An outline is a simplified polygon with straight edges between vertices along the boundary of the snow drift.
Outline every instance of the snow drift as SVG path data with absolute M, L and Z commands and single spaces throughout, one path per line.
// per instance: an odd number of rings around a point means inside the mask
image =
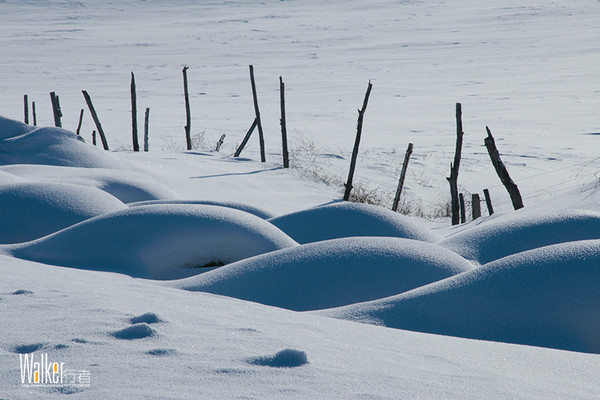
M 268 220 L 282 230 L 299 243 L 303 244 L 337 238 L 357 236 L 382 236 L 397 237 L 432 242 L 439 240 L 439 237 L 422 228 L 416 219 L 407 217 L 397 213 L 376 206 L 345 202 L 299 211 Z
M 471 271 L 394 297 L 327 311 L 325 315 L 384 325 L 388 327 L 477 339 L 516 343 L 591 353 L 600 353 L 600 297 L 597 292 L 600 285 L 600 239 L 553 245 L 513 255 L 493 262 Z
M 175 279 L 207 271 L 198 267 L 222 265 L 259 254 L 297 245 L 292 239 L 264 220 L 244 212 L 223 207 L 194 205 L 156 205 L 135 207 L 90 219 L 38 240 L 21 244 L 0 246 L 0 250 L 22 259 L 69 267 L 117 272 L 137 277 L 160 279 Z
M 391 296 L 471 269 L 472 265 L 461 257 L 439 246 L 406 239 L 392 238 L 363 238 L 335 239 L 289 248 L 243 260 L 204 274 L 170 283 L 182 289 L 208 292 L 299 311 L 323 309 Z
M 211 205 L 231 208 L 243 211 L 264 219 L 274 218 L 273 214 L 260 208 L 250 205 L 242 203 L 230 201 L 195 200 L 179 200 L 175 199 L 173 200 L 153 200 L 137 202 L 128 204 L 129 207 L 134 207 L 146 205 L 167 204 L 190 204 Z
M 600 212 L 585 210 L 568 210 L 549 213 L 539 210 L 532 211 L 524 210 L 509 214 L 456 234 L 438 243 L 468 259 L 475 260 L 482 264 L 513 254 L 532 249 L 549 245 L 580 240 L 595 239 L 600 239 Z

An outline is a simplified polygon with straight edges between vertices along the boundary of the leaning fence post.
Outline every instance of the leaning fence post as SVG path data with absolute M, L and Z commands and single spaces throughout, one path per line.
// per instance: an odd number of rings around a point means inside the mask
M 76 131 L 76 133 L 79 137 L 80 133 L 80 129 L 81 129 L 84 112 L 84 109 L 81 109 L 79 118 L 78 125 Z
M 486 126 L 488 137 L 484 138 L 484 143 L 487 149 L 496 172 L 507 190 L 510 196 L 515 210 L 523 208 L 523 204 L 521 196 L 517 186 L 512 180 L 504 164 L 501 159 L 495 144 L 495 141 L 489 128 Z
M 413 150 L 413 144 L 410 142 L 406 151 L 404 160 L 399 181 L 397 189 L 392 208 L 392 211 L 397 211 L 402 190 L 404 182 L 408 164 L 411 155 Z
M 188 86 L 187 71 L 189 67 L 185 65 L 182 71 L 183 75 L 184 91 L 185 104 L 186 112 L 186 124 L 185 128 L 186 138 L 187 150 L 192 150 L 191 133 L 191 114 L 190 107 Z
M 347 182 L 345 184 L 345 191 L 343 200 L 348 202 L 352 188 L 352 182 L 356 164 L 356 160 L 358 155 L 359 146 L 361 137 L 364 114 L 366 110 L 370 94 L 372 87 L 372 83 L 369 81 L 367 90 L 364 99 L 362 108 L 358 110 L 359 115 L 357 125 L 357 132 L 354 145 L 351 161 L 349 173 Z
M 133 152 L 139 152 L 138 132 L 137 119 L 137 101 L 136 90 L 135 79 L 133 71 L 131 73 L 131 82 L 130 87 L 131 97 L 131 101 L 132 111 L 131 109 L 132 117 L 132 132 Z
M 220 151 L 220 148 L 222 145 L 226 136 L 226 134 L 222 134 L 219 140 L 216 145 L 215 151 L 218 152 Z
M 250 74 L 252 91 L 253 95 L 253 100 L 255 112 L 256 121 L 259 135 L 259 139 L 261 158 L 261 162 L 266 162 L 265 149 L 263 132 L 262 125 L 258 103 L 257 94 L 254 75 L 254 70 L 253 65 L 249 65 Z
M 56 128 L 57 127 L 62 127 L 61 118 L 62 114 L 60 110 L 60 107 L 58 97 L 55 92 L 51 92 L 50 94 L 51 102 L 53 110 L 53 114 Z
M 24 122 L 25 124 L 29 124 L 29 105 L 28 96 L 26 93 L 24 96 Z
M 87 104 L 93 119 L 98 130 L 104 149 L 105 150 L 109 150 L 108 144 L 103 130 L 100 122 L 89 95 L 86 90 L 82 90 L 83 95 Z
M 149 139 L 149 118 L 150 108 L 146 108 L 145 113 L 144 133 L 144 151 L 148 153 Z
M 490 216 L 494 213 L 494 209 L 493 208 L 490 194 L 488 189 L 485 189 L 483 190 L 484 194 L 487 208 Z
M 285 85 L 280 75 L 280 93 L 281 115 L 280 123 L 281 125 L 282 140 L 282 144 L 283 168 L 289 168 L 289 158 L 287 138 L 286 116 L 285 113 Z
M 256 127 L 257 125 L 257 119 L 255 118 L 252 124 L 244 138 L 241 144 L 239 145 L 234 154 L 234 157 L 239 157 L 239 156 L 246 145 L 252 133 Z
M 473 194 L 472 195 L 472 219 L 474 220 L 480 217 L 481 217 L 481 213 L 480 200 L 479 194 L 475 193 Z

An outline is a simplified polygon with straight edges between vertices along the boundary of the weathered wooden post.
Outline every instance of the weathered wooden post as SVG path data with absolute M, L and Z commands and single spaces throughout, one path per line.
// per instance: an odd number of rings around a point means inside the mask
M 281 76 L 279 77 L 280 83 L 280 89 L 281 119 L 280 119 L 282 138 L 282 144 L 283 168 L 289 168 L 289 158 L 287 138 L 286 116 L 285 111 L 285 85 L 283 81 Z
M 58 97 L 55 92 L 51 92 L 50 94 L 51 102 L 53 110 L 53 114 L 56 128 L 57 127 L 62 127 L 61 118 L 62 114 L 60 108 L 59 101 Z
M 349 173 L 347 182 L 345 184 L 345 191 L 343 200 L 348 202 L 352 188 L 352 182 L 356 164 L 356 160 L 358 155 L 359 147 L 361 137 L 364 114 L 366 110 L 370 94 L 372 87 L 372 83 L 369 81 L 367 90 L 364 99 L 362 108 L 358 110 L 359 115 L 357 125 L 357 132 L 354 145 L 351 161 Z
M 35 102 L 32 102 L 32 107 L 33 125 L 36 126 L 37 126 L 37 120 L 36 111 Z
M 84 112 L 84 109 L 81 109 L 77 128 L 76 131 L 76 133 L 79 137 L 80 133 L 80 129 L 81 129 Z
M 260 114 L 258 103 L 257 94 L 254 75 L 254 70 L 253 65 L 249 65 L 250 76 L 251 80 L 251 84 L 253 96 L 253 100 L 255 112 L 255 118 L 258 130 L 259 135 L 259 139 L 261 158 L 261 162 L 266 162 L 265 147 L 264 142 L 264 138 L 261 119 Z
M 29 105 L 28 96 L 26 93 L 24 96 L 24 122 L 25 124 L 29 124 Z
M 137 101 L 136 90 L 135 79 L 133 71 L 131 73 L 131 82 L 130 86 L 131 96 L 131 103 L 132 111 L 131 109 L 132 117 L 132 132 L 133 152 L 139 152 L 138 132 L 137 117 Z
M 149 118 L 150 108 L 146 108 L 145 113 L 144 134 L 144 151 L 148 153 L 149 143 Z
M 486 126 L 488 136 L 484 139 L 484 143 L 487 149 L 496 172 L 509 194 L 515 210 L 517 210 L 524 207 L 520 193 L 516 184 L 512 181 L 506 168 L 500 157 L 499 153 L 495 145 L 495 141 L 489 128 Z
M 97 144 L 96 135 L 96 131 L 94 130 L 93 129 L 92 136 L 92 143 L 95 147 Z
M 104 148 L 104 150 L 109 150 L 108 144 L 103 130 L 100 122 L 89 95 L 86 90 L 82 90 L 83 95 L 88 106 L 90 112 L 97 128 Z
M 392 211 L 397 211 L 402 190 L 409 160 L 413 150 L 413 144 L 410 142 L 406 151 L 404 160 L 399 181 L 397 189 L 392 208 Z
M 459 195 L 460 219 L 460 223 L 465 223 L 466 221 L 466 216 L 465 205 L 464 196 L 461 192 Z
M 252 133 L 256 127 L 257 125 L 257 119 L 255 118 L 252 124 L 244 138 L 241 144 L 239 145 L 234 154 L 234 157 L 239 157 L 239 156 L 246 145 Z
M 487 208 L 490 216 L 494 213 L 494 209 L 493 208 L 490 194 L 488 189 L 485 189 L 483 190 L 484 194 Z
M 457 181 L 458 177 L 460 163 L 463 137 L 464 134 L 462 126 L 462 110 L 461 103 L 456 103 L 456 131 L 457 135 L 455 152 L 454 161 L 451 165 L 451 170 L 450 175 L 447 179 L 450 185 L 452 216 L 452 225 L 456 225 L 459 224 L 459 206 L 458 185 Z
M 480 200 L 479 194 L 475 193 L 476 194 L 472 194 L 472 219 L 474 220 L 480 217 L 481 217 L 481 213 Z
M 185 104 L 186 112 L 186 123 L 185 128 L 186 138 L 187 150 L 192 150 L 191 133 L 191 114 L 190 107 L 188 86 L 187 71 L 189 67 L 185 65 L 182 71 L 183 75 L 184 89 Z
M 222 134 L 219 140 L 216 145 L 215 151 L 218 152 L 220 151 L 220 148 L 222 145 L 226 136 L 226 134 Z

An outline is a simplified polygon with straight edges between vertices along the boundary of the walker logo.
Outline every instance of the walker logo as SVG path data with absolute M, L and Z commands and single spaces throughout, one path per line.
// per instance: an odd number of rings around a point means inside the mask
M 90 371 L 67 369 L 64 362 L 55 362 L 49 361 L 47 353 L 42 353 L 37 357 L 34 352 L 30 354 L 19 354 L 20 362 L 21 382 L 23 386 L 28 387 L 69 386 L 90 387 Z

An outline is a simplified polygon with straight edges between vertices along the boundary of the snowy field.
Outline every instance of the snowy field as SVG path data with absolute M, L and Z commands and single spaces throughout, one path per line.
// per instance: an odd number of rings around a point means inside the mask
M 348 399 L 594 399 L 600 397 L 600 160 L 596 151 L 600 123 L 597 81 L 600 3 L 575 1 L 490 4 L 469 0 L 452 3 L 408 1 L 233 1 L 229 2 L 124 0 L 116 2 L 0 0 L 0 205 L 0 399 L 67 398 Z M 463 104 L 465 138 L 459 183 L 465 193 L 490 189 L 497 213 L 453 228 L 447 218 L 425 219 L 389 211 L 407 142 L 416 144 L 405 186 L 405 201 L 416 211 L 431 215 L 448 201 L 448 168 L 455 152 L 454 103 Z M 369 79 L 375 84 L 366 116 L 355 184 L 378 191 L 386 208 L 340 201 L 356 127 L 356 119 Z M 260 163 L 256 136 L 239 159 L 231 156 L 254 117 L 247 65 L 255 65 L 267 147 L 267 163 Z M 151 107 L 150 153 L 130 152 L 129 71 L 136 72 L 139 111 Z M 525 208 L 515 212 L 489 161 L 483 142 L 486 124 L 492 129 L 508 169 L 524 195 Z M 111 145 L 109 153 L 89 144 L 93 123 L 86 108 L 81 139 L 74 134 L 80 109 L 86 107 L 80 90 L 89 90 Z M 293 169 L 281 169 L 278 76 L 285 77 Z M 198 148 L 183 152 L 185 120 L 181 68 L 189 65 L 193 126 Z M 24 93 L 36 103 L 39 129 L 22 123 Z M 54 128 L 48 92 L 59 93 L 65 130 Z M 221 134 L 228 134 L 221 152 L 212 151 Z

